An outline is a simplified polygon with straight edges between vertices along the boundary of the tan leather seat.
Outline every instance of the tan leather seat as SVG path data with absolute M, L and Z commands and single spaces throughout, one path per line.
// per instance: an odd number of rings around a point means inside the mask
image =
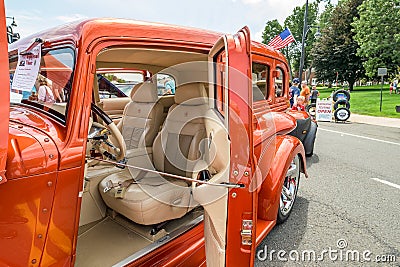
M 204 121 L 204 117 L 208 109 L 206 93 L 203 83 L 194 83 L 178 87 L 175 96 L 175 104 L 170 108 L 164 126 L 156 138 L 153 145 L 153 163 L 143 158 L 131 158 L 128 163 L 145 168 L 188 177 L 192 178 L 192 173 L 197 162 L 203 158 L 206 142 L 206 131 Z M 195 204 L 192 198 L 190 184 L 182 180 L 162 177 L 157 174 L 139 171 L 135 169 L 129 169 L 119 173 L 113 174 L 103 179 L 98 188 L 107 206 L 137 223 L 149 225 L 181 217 L 189 211 Z M 108 180 L 115 184 L 129 180 L 133 182 L 132 178 L 136 181 L 125 187 L 115 187 L 104 193 Z M 122 188 L 124 192 L 122 196 L 115 193 Z
M 158 101 L 156 84 L 146 82 L 135 85 L 130 95 L 131 100 L 126 106 L 124 110 L 122 119 L 117 126 L 123 137 L 127 148 L 126 158 L 134 157 L 139 155 L 142 156 L 151 157 L 151 147 L 163 121 L 163 106 Z M 98 163 L 88 168 L 88 172 L 85 178 L 89 180 L 95 177 L 103 176 L 104 177 L 116 172 L 121 172 L 120 168 L 110 166 L 110 164 Z
M 132 101 L 127 104 L 124 110 L 122 119 L 118 125 L 127 147 L 127 157 L 130 157 L 133 149 L 148 147 L 151 147 L 162 123 L 163 115 L 163 106 L 157 102 L 158 98 L 156 84 L 147 82 L 136 84 L 131 93 L 131 97 Z

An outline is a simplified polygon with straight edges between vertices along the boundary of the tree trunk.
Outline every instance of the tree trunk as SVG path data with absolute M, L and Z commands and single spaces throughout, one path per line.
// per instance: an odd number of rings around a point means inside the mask
M 346 81 L 349 83 L 349 88 L 350 92 L 352 92 L 354 87 L 355 79 L 354 78 L 350 78 Z
M 308 83 L 310 86 L 312 81 L 311 80 L 312 65 L 313 64 L 311 64 L 308 70 L 308 74 L 307 76 L 306 74 L 305 80 L 309 82 Z M 307 74 L 307 72 L 305 73 Z

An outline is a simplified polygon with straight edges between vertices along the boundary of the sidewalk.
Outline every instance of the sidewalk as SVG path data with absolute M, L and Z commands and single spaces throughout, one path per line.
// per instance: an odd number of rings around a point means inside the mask
M 350 122 L 360 123 L 377 125 L 382 126 L 398 128 L 400 128 L 400 118 L 399 119 L 395 118 L 377 117 L 371 116 L 361 115 L 352 113 L 349 119 Z M 400 117 L 400 113 L 399 112 L 399 117 Z

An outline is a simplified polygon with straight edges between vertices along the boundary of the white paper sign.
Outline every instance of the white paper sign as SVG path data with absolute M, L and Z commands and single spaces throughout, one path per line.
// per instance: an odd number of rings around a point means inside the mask
M 317 99 L 316 106 L 316 120 L 319 121 L 331 121 L 332 119 L 332 101 L 328 100 L 323 100 Z
M 31 91 L 36 81 L 38 74 L 40 66 L 41 58 L 41 45 L 37 45 L 37 46 L 30 50 L 28 54 L 24 55 L 19 54 L 27 48 L 18 48 L 18 61 L 16 69 L 13 78 L 11 90 Z

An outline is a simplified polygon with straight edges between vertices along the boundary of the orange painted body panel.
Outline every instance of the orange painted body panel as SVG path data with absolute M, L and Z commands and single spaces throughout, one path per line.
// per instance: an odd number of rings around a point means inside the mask
M 296 138 L 291 136 L 277 136 L 275 145 L 277 148 L 274 152 L 273 158 L 275 159 L 270 165 L 268 169 L 262 169 L 262 174 L 267 173 L 261 186 L 261 189 L 258 196 L 258 218 L 267 221 L 275 221 L 276 219 L 279 203 L 280 194 L 284 177 L 293 157 L 297 154 L 301 155 L 301 160 L 304 165 L 305 159 L 303 144 Z M 256 146 L 255 151 L 256 155 L 258 155 L 262 152 L 260 150 L 262 146 Z M 260 166 L 264 166 L 262 163 Z M 275 160 L 280 159 L 282 160 Z
M 178 238 L 168 243 L 159 249 L 152 253 L 149 253 L 132 264 L 126 266 L 197 266 L 205 265 L 204 233 L 203 235 L 204 228 L 204 224 L 201 223 Z
M 5 172 L 5 168 L 7 159 L 7 153 L 8 141 L 7 137 L 8 133 L 9 107 L 9 97 L 10 91 L 8 58 L 7 49 L 7 39 L 6 22 L 4 2 L 0 0 L 0 63 L 0 87 L 2 91 L 0 101 L 0 136 L 3 138 L 0 138 L 0 185 L 6 182 Z
M 66 126 L 32 108 L 12 107 L 10 114 L 9 140 L 5 147 L 7 151 L 7 174 L 8 182 L 0 186 L 0 248 L 8 248 L 0 252 L 0 264 L 15 266 L 70 266 L 74 264 L 81 199 L 78 194 L 82 189 L 85 152 L 93 84 L 93 75 L 88 75 L 93 69 L 94 56 L 103 48 L 113 45 L 132 44 L 151 47 L 165 47 L 207 53 L 222 34 L 197 29 L 153 23 L 106 19 L 98 19 L 74 23 L 34 35 L 10 46 L 10 55 L 15 54 L 18 46 L 29 44 L 35 36 L 45 39 L 44 48 L 65 44 L 76 47 L 78 51 Z M 245 184 L 245 189 L 232 189 L 229 194 L 228 209 L 226 264 L 230 266 L 249 266 L 253 264 L 256 245 L 272 228 L 275 223 L 283 179 L 291 158 L 296 154 L 304 155 L 303 147 L 297 138 L 276 135 L 277 131 L 283 135 L 295 126 L 295 119 L 281 112 L 286 110 L 287 90 L 281 98 L 272 97 L 252 106 L 251 83 L 251 58 L 268 56 L 272 65 L 281 67 L 287 75 L 288 69 L 283 55 L 262 44 L 250 42 L 248 28 L 244 29 L 237 34 L 228 38 L 229 66 L 235 68 L 242 75 L 232 74 L 229 79 L 229 106 L 237 115 L 230 118 L 231 158 L 231 171 L 238 170 L 239 176 L 230 175 L 231 182 Z M 199 266 L 205 264 L 203 222 L 167 244 L 135 261 L 131 266 Z M 240 233 L 242 218 L 255 221 L 252 246 L 243 245 Z M 274 111 L 273 120 L 254 121 Z M 249 144 L 242 144 L 243 138 L 249 139 Z M 236 193 L 237 197 L 232 199 L 232 193 Z M 269 105 L 267 112 L 264 105 Z M 21 251 L 15 252 L 19 246 Z
M 229 104 L 230 108 L 229 121 L 229 130 L 231 139 L 231 143 L 230 182 L 235 183 L 243 183 L 246 187 L 242 189 L 231 189 L 228 196 L 228 207 L 227 231 L 232 234 L 227 234 L 227 238 L 226 243 L 230 245 L 226 249 L 226 265 L 231 266 L 252 266 L 254 259 L 254 245 L 243 245 L 240 233 L 242 226 L 242 219 L 251 220 L 255 220 L 255 215 L 253 207 L 254 194 L 248 190 L 253 172 L 253 162 L 252 155 L 253 151 L 252 138 L 252 121 L 253 117 L 251 109 L 251 91 L 246 88 L 251 88 L 250 33 L 246 26 L 236 34 L 227 40 L 228 44 L 228 53 L 229 79 L 228 83 L 229 91 Z M 232 173 L 236 170 L 239 174 L 236 176 Z M 236 197 L 231 196 L 236 192 Z M 248 171 L 248 175 L 243 174 Z
M 34 175 L 50 172 L 54 172 L 57 171 L 58 163 L 58 152 L 54 144 L 48 137 L 48 136 L 28 126 L 24 126 L 10 122 L 9 141 L 9 147 L 7 159 L 7 170 L 6 175 L 8 180 Z
M 83 177 L 83 167 L 74 168 L 60 171 L 57 178 L 57 183 L 54 189 L 55 191 L 55 196 L 48 229 L 48 234 L 45 247 L 43 251 L 42 266 L 71 266 L 75 257 L 76 241 L 78 231 L 79 219 L 79 213 L 80 209 L 78 209 L 81 200 L 78 196 L 79 192 L 83 189 L 82 183 L 79 177 Z
M 293 117 L 297 120 L 303 120 L 309 118 L 310 116 L 307 112 L 303 111 L 296 111 L 290 110 L 289 109 L 288 114 Z
M 0 186 L 0 248 L 0 266 L 14 266 L 12 267 L 39 266 L 40 261 L 47 237 L 55 186 L 56 182 L 57 172 L 49 173 L 20 178 L 10 180 Z
M 296 119 L 289 115 L 285 113 L 279 112 L 271 112 L 256 116 L 255 121 L 256 126 L 253 132 L 253 138 L 255 147 L 256 146 L 266 139 L 269 139 L 272 135 L 277 134 L 285 134 L 291 132 L 296 126 Z

